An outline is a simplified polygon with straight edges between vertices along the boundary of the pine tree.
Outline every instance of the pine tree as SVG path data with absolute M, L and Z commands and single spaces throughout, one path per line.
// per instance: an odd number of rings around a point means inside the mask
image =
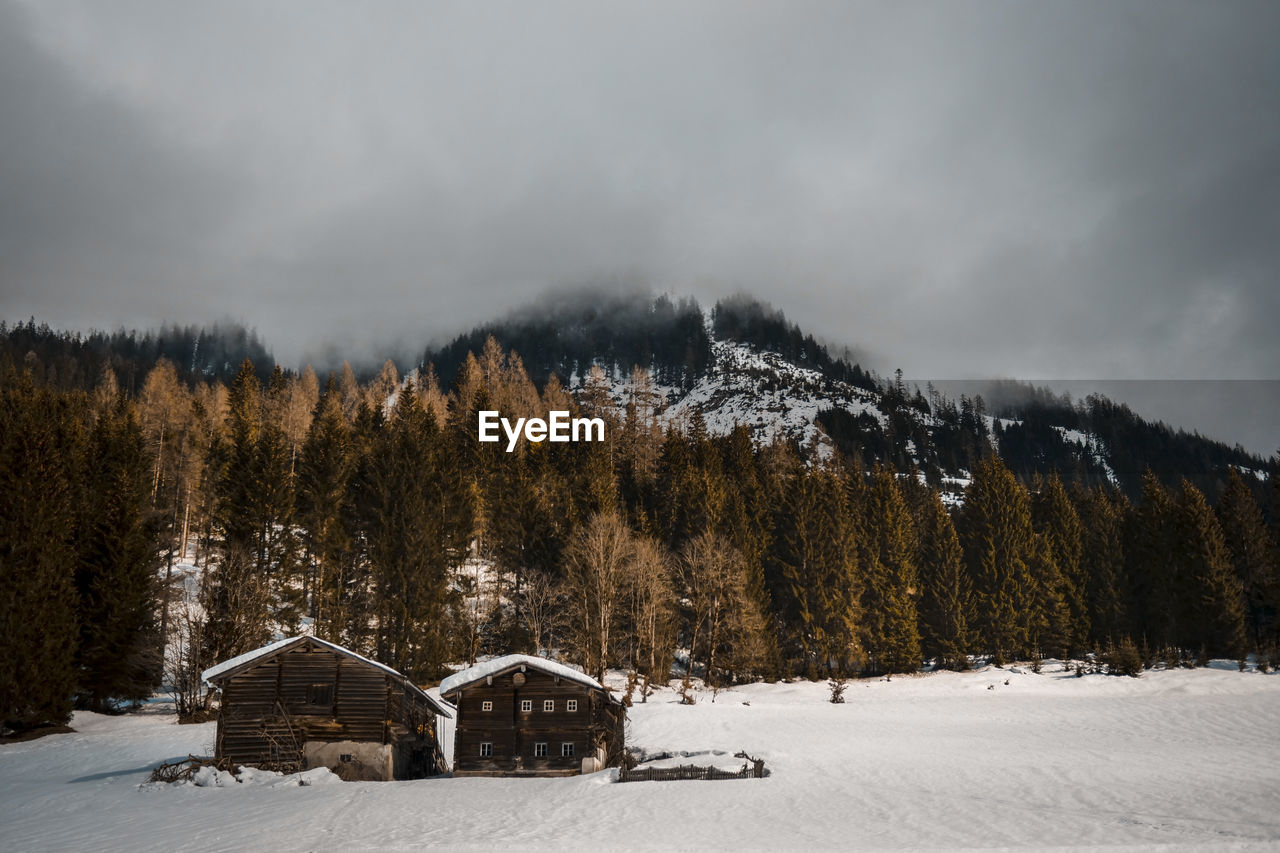
M 1033 583 L 1030 566 L 1035 545 L 1028 494 L 998 457 L 988 456 L 976 465 L 966 495 L 958 529 L 968 571 L 975 584 L 977 642 L 999 662 L 1029 651 L 1029 623 L 1035 612 L 1032 599 Z
M 244 360 L 228 395 L 228 413 L 225 433 L 218 438 L 210 453 L 215 463 L 217 525 L 221 532 L 220 552 L 216 564 L 202 575 L 201 602 L 209 622 L 203 635 L 202 661 L 209 664 L 234 657 L 260 646 L 269 638 L 269 585 L 265 567 L 265 523 L 258 442 L 262 427 L 261 389 L 251 361 Z
M 670 428 L 665 435 L 660 454 L 656 490 L 658 495 L 657 506 L 659 520 L 658 527 L 668 548 L 677 550 L 699 530 L 708 527 L 708 519 L 701 516 L 690 470 L 693 463 L 692 445 L 678 428 Z
M 149 509 L 151 464 L 144 450 L 142 434 L 128 398 L 119 397 L 113 407 L 100 415 L 91 432 L 84 467 L 83 490 L 79 498 L 78 557 L 75 574 L 79 600 L 80 637 L 77 652 L 77 707 L 106 712 L 148 698 L 159 685 L 161 670 L 160 643 L 156 624 L 159 557 L 156 514 Z
M 1055 587 L 1052 592 L 1054 598 L 1067 608 L 1066 613 L 1056 612 L 1057 602 L 1051 606 L 1057 625 L 1053 632 L 1060 647 L 1050 649 L 1055 653 L 1060 653 L 1064 659 L 1087 648 L 1090 634 L 1087 595 L 1088 582 L 1083 565 L 1083 530 L 1079 516 L 1058 475 L 1054 473 L 1033 489 L 1032 510 L 1035 530 L 1045 538 L 1049 554 L 1056 568 Z
M 1254 495 L 1239 474 L 1233 469 L 1228 472 L 1227 482 L 1219 500 L 1217 513 L 1235 572 L 1243 584 L 1246 617 L 1249 639 L 1255 650 L 1280 640 L 1280 573 L 1276 564 L 1277 553 L 1271 542 Z
M 1183 582 L 1177 573 L 1175 521 L 1175 509 L 1171 496 L 1151 471 L 1144 472 L 1141 500 L 1128 519 L 1126 557 L 1128 584 L 1126 603 L 1130 636 L 1145 638 L 1152 648 L 1179 647 L 1179 620 Z
M 1065 586 L 1050 535 L 1035 532 L 1028 568 L 1032 583 L 1030 595 L 1031 608 L 1028 614 L 1028 641 L 1031 652 L 1038 660 L 1046 651 L 1064 660 L 1069 658 L 1072 646 L 1072 626 L 1069 605 L 1063 591 Z
M 273 618 L 290 634 L 295 628 L 304 607 L 296 537 L 294 465 L 289 438 L 284 428 L 290 393 L 289 382 L 277 365 L 262 404 L 263 414 L 254 453 L 256 508 L 258 530 L 256 554 L 257 570 L 266 578 L 270 591 Z
M 1205 650 L 1210 654 L 1239 659 L 1245 652 L 1244 596 L 1241 581 L 1234 571 L 1220 526 L 1202 493 L 1184 478 L 1178 494 L 1174 526 L 1176 574 L 1183 582 L 1179 597 L 1180 611 L 1179 637 L 1184 648 Z
M 1122 493 L 1098 486 L 1091 490 L 1078 493 L 1076 499 L 1082 527 L 1081 567 L 1086 580 L 1090 630 L 1089 645 L 1099 649 L 1124 635 L 1126 623 L 1125 596 L 1126 582 L 1124 540 L 1125 524 L 1130 508 Z
M 719 470 L 726 482 L 719 487 L 725 497 L 719 528 L 742 556 L 745 569 L 746 594 L 760 626 L 758 642 L 762 651 L 765 678 L 776 679 L 780 673 L 776 635 L 768 627 L 774 605 L 765 578 L 765 563 L 772 539 L 767 495 L 749 430 L 740 424 L 732 430 L 721 445 L 723 462 Z
M 243 550 L 257 560 L 262 541 L 261 474 L 259 470 L 258 443 L 262 425 L 261 389 L 251 362 L 246 360 L 241 366 L 229 392 L 227 430 L 215 452 L 220 462 L 218 521 L 223 533 L 223 547 L 228 550 Z
M 872 672 L 916 672 L 921 665 L 921 649 L 916 602 L 918 582 L 915 560 L 916 542 L 909 512 L 891 471 L 880 467 L 873 476 L 864 505 L 862 574 L 864 578 L 862 601 L 864 645 Z
M 416 393 L 401 394 L 392 421 L 381 432 L 370 460 L 370 477 L 363 495 L 369 521 L 364 532 L 368 539 L 376 589 L 375 610 L 378 625 L 374 644 L 379 659 L 420 681 L 437 678 L 450 652 L 447 615 L 450 571 L 462 561 L 471 519 L 459 514 L 456 481 L 460 479 L 457 470 L 449 470 L 444 455 L 448 446 L 441 439 L 435 418 L 423 410 Z
M 305 533 L 303 543 L 306 555 L 310 593 L 310 614 L 315 620 L 316 634 L 323 637 L 336 638 L 341 633 L 342 575 L 350 547 L 349 531 L 345 523 L 348 506 L 348 490 L 356 465 L 351 429 L 343 412 L 341 392 L 331 376 L 326 389 L 319 401 L 298 464 L 298 500 L 299 520 Z
M 919 524 L 919 546 L 917 557 L 920 574 L 921 596 L 919 606 L 923 654 L 937 659 L 943 667 L 962 670 L 969 668 L 968 654 L 972 646 L 971 629 L 975 619 L 972 584 L 964 568 L 962 549 L 952 520 L 938 493 L 932 491 Z
M 81 426 L 72 415 L 65 400 L 34 384 L 29 373 L 19 378 L 6 377 L 0 384 L 0 493 L 5 496 L 0 502 L 0 721 L 21 728 L 68 721 L 76 679 L 74 659 L 78 638 L 73 570 L 77 558 L 72 538 L 75 527 L 73 510 L 75 467 L 82 454 Z
M 339 642 L 351 648 L 367 651 L 373 649 L 376 593 L 369 538 L 362 532 L 369 528 L 371 507 L 360 496 L 367 492 L 373 473 L 378 438 L 385 426 L 382 409 L 374 410 L 362 401 L 351 429 L 351 457 L 352 473 L 340 519 L 348 546 L 335 563 L 336 568 L 331 589 L 333 594 L 329 629 Z
M 483 525 L 490 516 L 488 510 L 491 473 L 504 449 L 495 444 L 481 444 L 477 441 L 478 411 L 494 409 L 479 362 L 469 352 L 454 381 L 454 388 L 449 397 L 446 427 L 446 432 L 459 467 L 465 476 L 469 504 L 473 509 L 475 526 L 472 537 L 482 548 L 487 532 Z
M 854 519 L 858 510 L 851 506 L 844 482 L 832 470 L 807 470 L 791 451 L 786 452 L 786 472 L 779 472 L 774 489 L 778 496 L 775 507 L 774 538 L 767 575 L 775 577 L 779 586 L 774 601 L 779 601 L 784 620 L 794 632 L 783 655 L 799 655 L 802 672 L 811 676 L 860 667 L 865 660 L 860 638 L 862 579 L 858 570 Z

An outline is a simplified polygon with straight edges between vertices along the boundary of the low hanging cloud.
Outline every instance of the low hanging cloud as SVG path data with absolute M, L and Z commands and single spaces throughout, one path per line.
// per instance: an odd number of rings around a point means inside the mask
M 711 298 L 746 290 L 769 300 L 814 334 L 869 350 L 910 375 L 1087 378 L 1280 378 L 1280 342 L 1270 326 L 1280 307 L 1280 169 L 1278 6 L 1272 2 L 1073 4 L 646 3 L 375 4 L 242 2 L 193 7 L 164 3 L 0 2 L 0 294 L 5 316 L 80 328 L 238 317 L 253 325 L 286 362 L 335 344 L 375 354 L 393 340 L 415 348 L 529 301 L 548 288 L 621 281 Z

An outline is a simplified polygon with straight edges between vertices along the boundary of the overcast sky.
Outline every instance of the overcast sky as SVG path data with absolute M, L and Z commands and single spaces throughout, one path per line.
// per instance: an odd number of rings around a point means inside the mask
M 1280 378 L 1280 2 L 1089 2 L 789 3 L 707 2 L 209 3 L 0 0 L 0 316 L 80 329 L 237 319 L 255 326 L 280 359 L 291 363 L 324 346 L 438 339 L 528 301 L 547 288 L 620 281 L 704 299 L 744 290 L 770 301 L 809 331 L 871 353 L 878 369 L 902 368 L 909 376 L 1145 379 Z

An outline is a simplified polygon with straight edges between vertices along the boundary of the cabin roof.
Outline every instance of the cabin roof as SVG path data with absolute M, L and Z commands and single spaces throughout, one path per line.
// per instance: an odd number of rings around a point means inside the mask
M 453 717 L 442 703 L 434 699 L 405 676 L 392 668 L 358 654 L 346 648 L 311 635 L 301 635 L 280 640 L 230 659 L 205 670 L 201 676 L 203 682 L 216 686 L 219 682 L 300 644 L 307 643 L 328 649 L 336 653 L 380 670 L 402 683 L 426 702 L 436 714 L 449 718 Z
M 439 687 L 440 695 L 446 696 L 476 682 L 522 667 L 532 668 L 544 673 L 578 682 L 588 687 L 608 693 L 599 682 L 582 672 L 569 666 L 543 658 L 524 654 L 510 654 L 480 663 L 452 675 L 443 680 Z

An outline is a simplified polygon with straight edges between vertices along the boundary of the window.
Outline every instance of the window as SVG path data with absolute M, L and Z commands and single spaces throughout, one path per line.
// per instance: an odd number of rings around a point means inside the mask
M 577 712 L 578 708 L 578 700 L 567 700 L 566 709 L 567 712 Z
M 493 709 L 493 702 L 488 700 L 482 701 L 482 712 L 491 712 Z
M 561 743 L 561 753 L 562 757 L 574 757 L 574 743 Z
M 492 757 L 493 753 L 493 746 L 492 742 L 482 742 L 480 745 L 480 757 Z
M 547 757 L 548 753 L 548 743 L 544 742 L 536 742 L 534 751 L 535 757 Z
M 532 700 L 525 699 L 527 700 L 521 700 L 521 711 L 527 713 L 532 712 L 532 708 L 533 704 Z
M 312 684 L 308 686 L 306 697 L 307 704 L 318 706 L 329 706 L 333 704 L 333 684 Z
M 549 699 L 544 701 L 544 712 L 553 712 L 555 703 L 554 700 Z

